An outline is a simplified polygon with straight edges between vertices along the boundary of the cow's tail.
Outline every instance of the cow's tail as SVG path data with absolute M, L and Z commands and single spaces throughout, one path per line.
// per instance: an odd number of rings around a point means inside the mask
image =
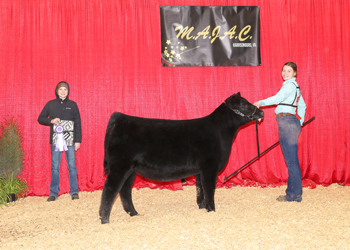
M 104 157 L 104 171 L 107 176 L 109 172 L 108 163 L 108 152 L 107 150 L 109 142 L 109 139 L 112 132 L 115 127 L 115 123 L 117 119 L 120 115 L 122 113 L 114 112 L 110 117 L 107 127 L 105 136 L 104 145 L 105 154 Z

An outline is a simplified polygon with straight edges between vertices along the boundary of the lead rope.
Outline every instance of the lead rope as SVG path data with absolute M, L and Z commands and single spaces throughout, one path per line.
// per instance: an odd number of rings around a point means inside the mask
M 257 130 L 257 136 L 258 152 L 258 156 L 257 156 L 248 162 L 240 168 L 225 178 L 225 175 L 223 181 L 224 182 L 228 181 L 227 180 L 235 175 L 245 168 L 247 167 L 256 160 L 258 159 L 266 153 L 276 146 L 281 142 L 279 141 L 277 142 L 267 149 L 260 154 L 259 149 L 258 132 L 258 128 Z M 315 117 L 313 117 L 308 120 L 309 121 L 304 122 L 303 127 L 315 119 Z
M 258 157 L 260 157 L 260 152 L 259 143 L 258 128 L 258 122 L 256 119 L 256 135 L 257 143 Z

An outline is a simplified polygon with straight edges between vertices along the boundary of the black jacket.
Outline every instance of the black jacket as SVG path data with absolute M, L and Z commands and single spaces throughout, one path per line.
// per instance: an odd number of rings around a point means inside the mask
M 81 142 L 82 140 L 81 122 L 80 113 L 76 102 L 69 100 L 69 84 L 68 87 L 68 94 L 65 100 L 62 101 L 59 97 L 55 88 L 56 99 L 50 101 L 45 105 L 38 118 L 38 122 L 43 125 L 50 125 L 50 144 L 52 144 L 53 130 L 53 124 L 51 124 L 51 120 L 56 118 L 60 118 L 62 120 L 67 120 L 74 121 L 74 142 Z

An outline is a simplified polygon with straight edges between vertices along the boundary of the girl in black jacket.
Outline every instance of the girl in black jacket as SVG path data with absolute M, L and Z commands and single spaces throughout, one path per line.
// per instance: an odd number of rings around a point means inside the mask
M 55 91 L 56 99 L 50 101 L 45 105 L 38 118 L 38 122 L 43 125 L 49 125 L 50 127 L 51 160 L 51 174 L 50 195 L 47 201 L 54 201 L 58 198 L 59 189 L 61 152 L 54 143 L 54 124 L 59 125 L 63 121 L 70 121 L 70 124 L 74 124 L 73 137 L 73 141 L 72 145 L 68 145 L 65 147 L 67 163 L 69 171 L 70 191 L 73 200 L 75 199 L 79 199 L 78 192 L 79 194 L 77 179 L 77 173 L 75 155 L 75 151 L 79 149 L 82 140 L 81 123 L 80 113 L 76 102 L 69 100 L 69 86 L 67 82 L 62 81 L 57 84 Z

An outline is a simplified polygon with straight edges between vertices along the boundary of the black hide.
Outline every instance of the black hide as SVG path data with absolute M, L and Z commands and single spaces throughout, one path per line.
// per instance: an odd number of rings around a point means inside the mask
M 110 212 L 116 197 L 119 192 L 124 210 L 132 216 L 138 214 L 133 205 L 131 194 L 132 186 L 136 173 L 146 178 L 158 181 L 168 181 L 182 179 L 191 175 L 196 175 L 197 197 L 198 208 L 204 208 L 208 211 L 215 211 L 214 195 L 218 173 L 225 167 L 229 158 L 233 140 L 240 126 L 263 117 L 263 112 L 251 104 L 238 93 L 231 96 L 212 113 L 205 117 L 189 120 L 178 120 L 150 119 L 130 116 L 120 113 L 113 113 L 108 124 L 105 139 L 105 152 L 104 165 L 107 178 L 103 190 L 99 212 L 102 224 L 109 222 Z

